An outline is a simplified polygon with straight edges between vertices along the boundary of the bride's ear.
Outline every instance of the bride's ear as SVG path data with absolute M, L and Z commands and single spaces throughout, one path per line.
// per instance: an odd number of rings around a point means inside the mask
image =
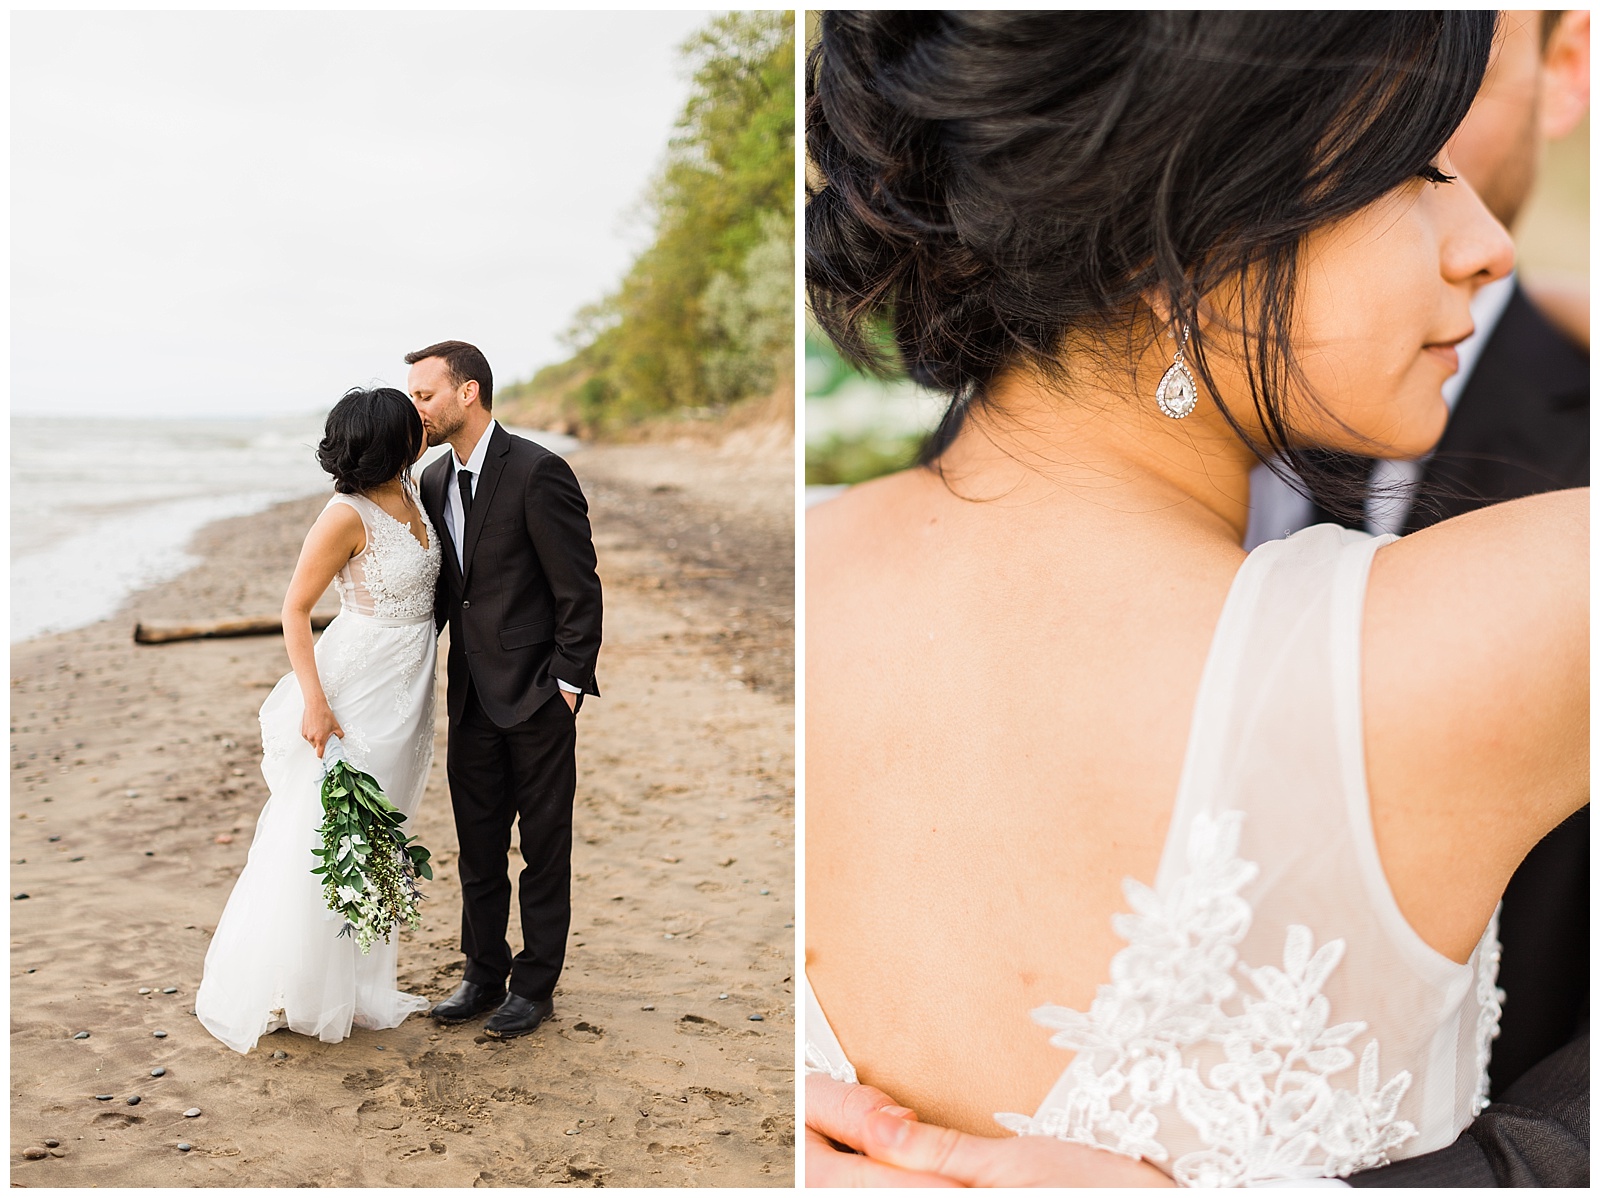
M 1152 286 L 1141 293 L 1141 300 L 1150 312 L 1152 321 L 1159 327 L 1171 328 L 1174 311 L 1167 289 L 1157 286 Z
M 1159 284 L 1141 291 L 1140 298 L 1147 311 L 1153 334 L 1158 341 L 1176 342 L 1182 335 L 1184 323 L 1178 316 L 1169 291 Z M 1227 328 L 1228 319 L 1225 312 L 1214 302 L 1211 293 L 1200 297 L 1195 309 L 1191 331 L 1191 341 L 1198 334 L 1210 332 L 1219 321 Z

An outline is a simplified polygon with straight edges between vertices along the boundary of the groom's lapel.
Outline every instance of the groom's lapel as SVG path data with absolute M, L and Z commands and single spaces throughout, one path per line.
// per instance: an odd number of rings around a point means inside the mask
M 459 583 L 461 576 L 460 568 L 457 564 L 454 541 L 450 531 L 445 492 L 451 472 L 449 464 L 450 456 L 447 452 L 435 465 L 424 472 L 422 489 L 423 499 L 436 534 L 440 538 L 445 570 L 453 570 Z
M 476 487 L 464 534 L 463 579 L 471 574 L 474 553 L 500 478 L 504 468 L 504 456 L 508 452 L 510 435 L 496 424 L 484 461 L 481 476 Z

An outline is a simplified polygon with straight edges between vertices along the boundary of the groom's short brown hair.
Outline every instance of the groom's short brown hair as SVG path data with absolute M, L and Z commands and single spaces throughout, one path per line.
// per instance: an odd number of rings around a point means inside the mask
M 411 365 L 428 358 L 440 357 L 445 363 L 454 385 L 459 387 L 468 381 L 476 381 L 479 386 L 479 401 L 485 412 L 492 409 L 493 384 L 491 370 L 485 357 L 477 347 L 463 341 L 447 340 L 404 355 L 404 363 Z

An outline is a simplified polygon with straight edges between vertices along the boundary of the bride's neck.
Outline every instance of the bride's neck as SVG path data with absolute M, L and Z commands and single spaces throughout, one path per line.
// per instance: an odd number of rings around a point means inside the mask
M 401 500 L 404 496 L 404 486 L 401 478 L 397 477 L 387 482 L 367 489 L 363 492 L 367 497 L 375 500 L 386 499 Z
M 1156 384 L 1171 358 L 1158 363 L 1142 362 L 1134 376 L 1100 382 L 1087 361 L 1080 372 L 1065 363 L 1070 385 L 1053 385 L 1021 370 L 1004 375 L 991 386 L 985 402 L 973 406 L 959 434 L 939 460 L 946 477 L 964 496 L 1030 502 L 1086 497 L 1099 505 L 1205 526 L 1242 543 L 1249 509 L 1249 473 L 1257 460 L 1206 397 L 1189 416 L 1179 421 L 1162 415 L 1155 402 Z

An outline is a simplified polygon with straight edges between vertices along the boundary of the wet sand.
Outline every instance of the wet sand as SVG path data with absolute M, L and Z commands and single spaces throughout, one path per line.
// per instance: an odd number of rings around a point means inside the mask
M 288 666 L 279 637 L 134 646 L 133 622 L 215 620 L 276 612 L 304 531 L 325 500 L 302 500 L 203 530 L 196 543 L 206 562 L 174 582 L 137 595 L 111 620 L 12 648 L 11 894 L 11 954 L 11 1154 L 14 1186 L 792 1186 L 794 1179 L 793 457 L 769 444 L 721 450 L 684 444 L 588 447 L 570 457 L 589 498 L 607 605 L 599 700 L 587 701 L 579 719 L 573 935 L 552 1021 L 522 1040 L 488 1041 L 477 1022 L 442 1028 L 421 1017 L 329 1045 L 284 1030 L 242 1057 L 210 1038 L 191 1012 L 205 951 L 264 803 L 257 707 Z M 460 981 L 455 839 L 444 775 L 443 652 L 440 648 L 440 724 L 429 787 L 415 825 L 437 866 L 420 930 L 401 933 L 400 986 L 439 1000 Z M 24 1159 L 53 1138 L 61 1155 Z

